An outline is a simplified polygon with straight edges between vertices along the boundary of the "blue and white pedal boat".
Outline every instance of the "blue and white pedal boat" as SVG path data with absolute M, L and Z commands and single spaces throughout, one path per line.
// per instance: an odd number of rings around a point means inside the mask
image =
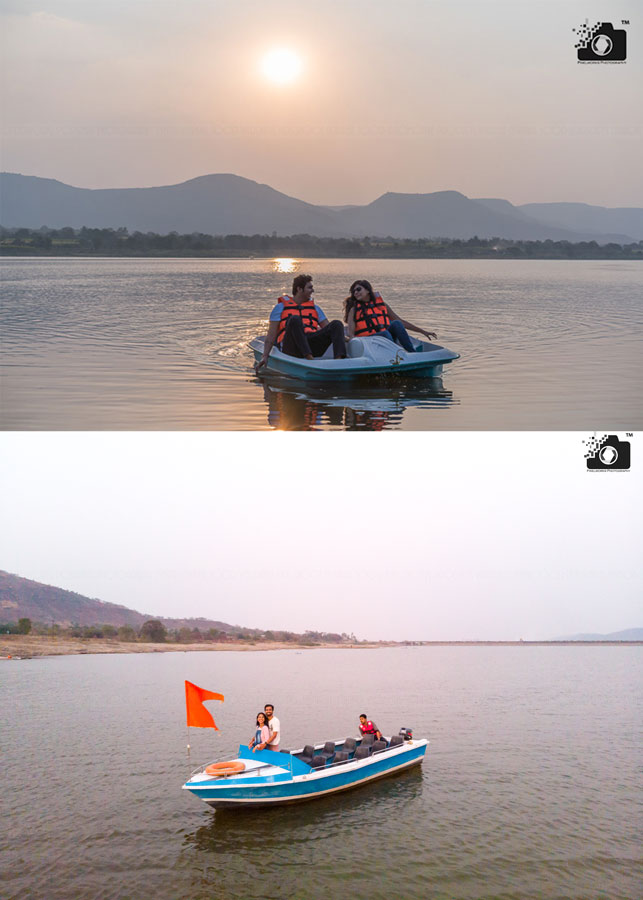
M 310 746 L 297 750 L 279 752 L 267 750 L 252 752 L 246 745 L 240 745 L 237 759 L 225 763 L 221 762 L 202 767 L 194 772 L 183 787 L 214 808 L 220 808 L 269 806 L 304 801 L 351 789 L 380 778 L 387 777 L 422 763 L 428 743 L 426 739 L 407 739 L 396 737 L 366 745 L 354 739 Z M 207 774 L 206 769 L 216 772 L 216 766 L 224 767 L 219 771 L 238 769 L 230 774 Z
M 396 375 L 410 375 L 416 377 L 436 377 L 442 374 L 444 366 L 459 358 L 459 354 L 437 344 L 412 339 L 416 352 L 408 352 L 390 339 L 376 335 L 361 338 L 354 338 L 347 342 L 347 358 L 334 360 L 332 346 L 328 348 L 322 357 L 309 360 L 295 357 L 282 353 L 276 346 L 272 347 L 264 371 L 312 381 L 343 381 L 365 376 Z M 260 361 L 263 355 L 265 335 L 252 340 L 249 345 L 253 351 L 256 363 Z

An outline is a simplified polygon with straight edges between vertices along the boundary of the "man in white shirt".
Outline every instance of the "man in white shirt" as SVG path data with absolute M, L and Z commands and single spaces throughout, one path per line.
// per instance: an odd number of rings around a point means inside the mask
M 274 714 L 274 706 L 271 704 L 266 704 L 264 709 L 268 722 L 268 726 L 270 730 L 270 737 L 266 744 L 266 748 L 275 751 L 279 751 L 280 737 L 280 724 L 279 720 Z

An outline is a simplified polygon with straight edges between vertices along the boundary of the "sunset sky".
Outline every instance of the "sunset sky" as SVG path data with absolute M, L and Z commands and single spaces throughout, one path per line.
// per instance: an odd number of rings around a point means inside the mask
M 361 434 L 292 434 L 168 433 L 4 434 L 2 442 L 0 540 L 3 550 L 0 567 L 15 574 L 156 615 L 172 617 L 203 616 L 249 627 L 348 632 L 369 639 L 544 639 L 581 632 L 610 632 L 643 625 L 640 535 L 642 531 L 640 434 L 632 439 L 632 471 L 589 473 L 585 467 L 583 433 L 484 433 L 382 434 L 369 441 Z M 361 460 L 365 473 L 377 473 L 378 484 L 358 476 Z
M 386 191 L 423 192 L 454 189 L 473 197 L 502 197 L 513 202 L 580 201 L 609 206 L 643 206 L 643 107 L 640 101 L 643 67 L 640 5 L 628 0 L 616 3 L 507 0 L 436 2 L 432 0 L 341 0 L 283 2 L 211 0 L 92 0 L 4 0 L 0 3 L 4 58 L 2 169 L 53 178 L 82 187 L 138 187 L 174 183 L 208 173 L 233 172 L 312 203 L 367 203 Z M 627 18 L 628 57 L 624 65 L 578 65 L 573 29 L 608 17 L 618 29 Z M 268 57 L 280 50 L 291 55 L 279 61 Z

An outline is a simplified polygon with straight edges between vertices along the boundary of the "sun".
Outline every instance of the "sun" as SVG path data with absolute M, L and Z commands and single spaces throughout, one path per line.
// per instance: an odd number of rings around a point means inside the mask
M 261 62 L 261 70 L 264 77 L 273 83 L 283 85 L 290 84 L 296 81 L 300 75 L 302 70 L 302 61 L 300 56 L 295 52 L 287 48 L 275 48 L 267 53 L 263 58 Z

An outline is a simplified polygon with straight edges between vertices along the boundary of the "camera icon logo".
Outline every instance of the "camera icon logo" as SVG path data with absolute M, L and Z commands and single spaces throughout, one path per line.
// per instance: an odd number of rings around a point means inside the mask
M 587 470 L 630 470 L 630 442 L 621 440 L 615 435 L 604 435 L 600 438 L 593 437 L 584 442 L 587 448 L 585 454 Z
M 587 21 L 578 29 L 574 29 L 578 39 L 575 45 L 577 52 L 577 58 L 579 62 L 624 62 L 626 58 L 626 31 L 622 29 L 615 29 L 611 23 L 607 22 L 596 23 L 591 29 Z

